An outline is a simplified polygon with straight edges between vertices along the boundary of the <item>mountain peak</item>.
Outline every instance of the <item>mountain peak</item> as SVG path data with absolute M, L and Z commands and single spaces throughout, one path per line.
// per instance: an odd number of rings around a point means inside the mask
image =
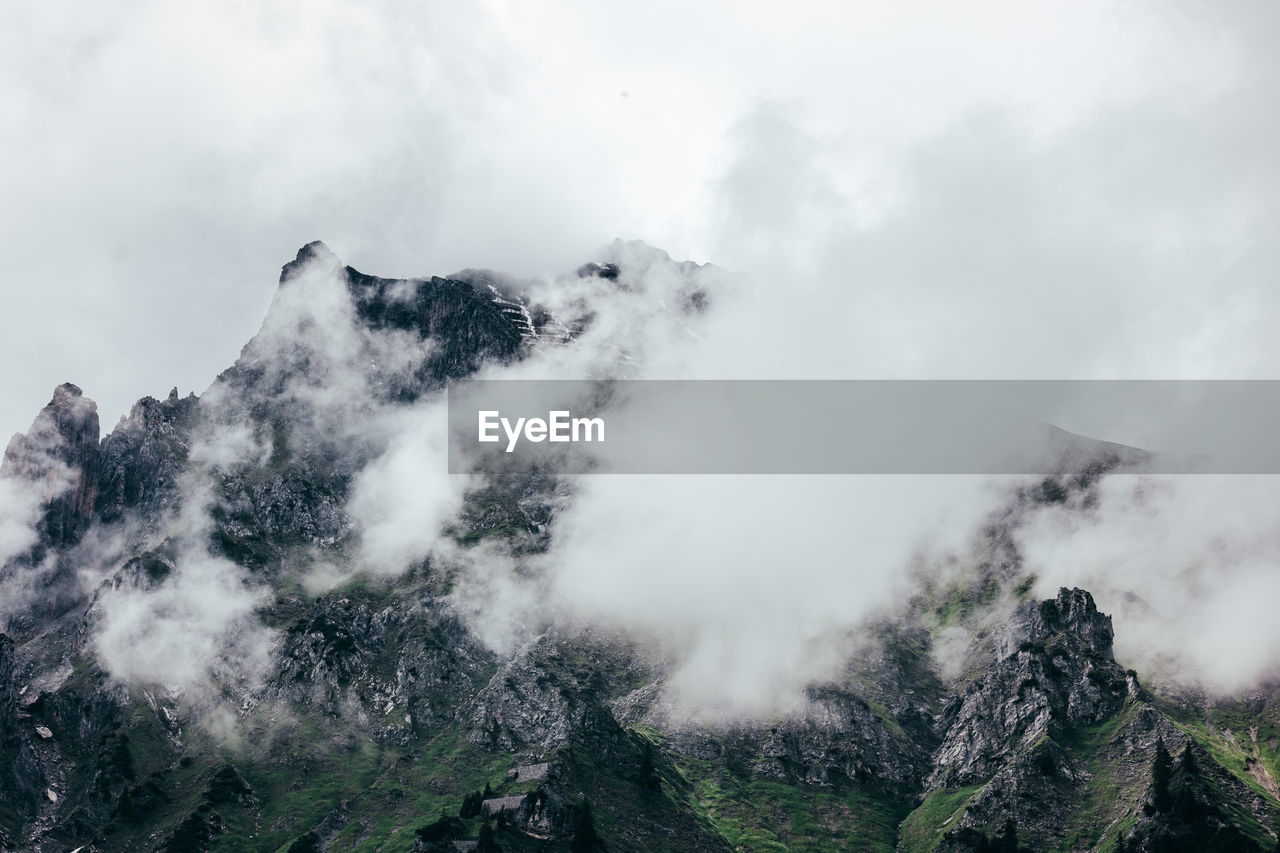
M 282 268 L 279 283 L 282 285 L 300 274 L 302 270 L 311 265 L 317 263 L 337 269 L 341 269 L 342 261 L 322 241 L 316 240 L 306 244 L 299 249 L 294 260 L 285 264 Z
M 96 401 L 84 396 L 82 389 L 77 385 L 67 382 L 55 387 L 52 398 L 37 418 L 36 425 L 40 424 L 40 417 L 46 417 L 65 438 L 72 433 L 90 429 L 94 433 L 93 441 L 97 441 L 98 418 Z
M 1069 631 L 1085 641 L 1095 653 L 1110 656 L 1114 635 L 1111 617 L 1098 611 L 1095 601 L 1089 592 L 1078 588 L 1068 589 L 1060 588 L 1055 599 L 1042 602 L 1039 606 L 1039 613 L 1048 628 Z
M 4 452 L 0 474 L 27 480 L 32 487 L 46 490 L 44 517 L 40 524 L 41 548 L 33 552 L 37 558 L 42 556 L 44 547 L 57 548 L 75 543 L 92 521 L 93 507 L 100 472 L 99 423 L 96 403 L 83 395 L 82 389 L 70 382 L 55 387 L 52 399 L 37 415 L 28 431 L 14 435 Z
M 54 396 L 49 405 L 53 405 L 70 397 L 83 397 L 83 392 L 81 388 L 70 382 L 66 382 L 58 386 L 54 389 Z

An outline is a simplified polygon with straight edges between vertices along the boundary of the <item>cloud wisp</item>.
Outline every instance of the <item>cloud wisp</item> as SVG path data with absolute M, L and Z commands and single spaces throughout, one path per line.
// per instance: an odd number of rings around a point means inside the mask
M 196 472 L 184 482 L 182 507 L 166 529 L 165 549 L 173 554 L 171 564 L 125 567 L 100 587 L 89 616 L 93 629 L 93 647 L 107 672 L 123 680 L 160 685 L 190 703 L 208 703 L 224 690 L 240 697 L 260 686 L 270 669 L 277 636 L 258 619 L 257 610 L 271 600 L 270 589 L 252 580 L 241 566 L 210 552 L 209 483 Z
M 1056 507 L 1043 510 L 1017 534 L 1030 571 L 1038 576 L 1037 592 L 1047 595 L 1064 584 L 1089 588 L 1102 608 L 1115 616 L 1117 658 L 1152 681 L 1197 686 L 1223 693 L 1247 689 L 1280 675 L 1280 632 L 1267 613 L 1280 590 L 1276 569 L 1280 562 L 1280 478 L 1273 476 L 1169 476 L 1157 477 L 1116 476 L 1100 482 L 1097 504 L 1086 508 Z

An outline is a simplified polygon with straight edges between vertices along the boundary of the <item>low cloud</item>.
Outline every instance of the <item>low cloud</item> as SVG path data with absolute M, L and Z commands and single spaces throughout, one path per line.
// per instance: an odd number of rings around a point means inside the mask
M 556 609 L 600 624 L 628 629 L 666 649 L 675 662 L 667 687 L 671 698 L 683 711 L 699 716 L 766 716 L 792 708 L 809 682 L 835 677 L 847 651 L 845 636 L 866 618 L 894 609 L 909 591 L 908 568 L 914 556 L 956 548 L 991 504 L 972 499 L 983 490 L 972 478 L 918 477 L 599 477 L 587 478 L 557 523 L 553 547 L 541 564 L 551 576 Z
M 38 485 L 17 477 L 0 476 L 0 567 L 12 559 L 28 552 L 38 539 L 36 524 L 42 514 L 44 507 L 53 495 L 44 495 Z
M 257 610 L 271 600 L 270 589 L 252 580 L 241 566 L 210 552 L 211 525 L 208 512 L 214 498 L 203 471 L 183 475 L 183 503 L 165 528 L 164 551 L 173 555 L 161 572 L 138 566 L 130 573 L 122 569 L 101 585 L 90 613 L 94 647 L 105 670 L 123 680 L 158 684 L 192 702 L 215 699 L 219 690 L 229 689 L 239 696 L 259 685 L 269 670 L 277 636 L 258 619 Z
M 225 559 L 188 552 L 179 557 L 172 577 L 153 589 L 108 589 L 102 593 L 95 607 L 102 613 L 93 642 L 105 670 L 118 678 L 160 684 L 175 692 L 187 694 L 219 682 L 242 689 L 255 686 L 268 670 L 275 636 L 258 622 L 254 611 L 271 599 L 268 591 L 249 587 L 242 571 Z
M 26 611 L 47 594 L 44 588 L 57 569 L 56 554 L 39 555 L 33 550 L 41 540 L 41 525 L 49 504 L 77 485 L 77 474 L 63 461 L 65 442 L 53 417 L 42 410 L 26 433 L 14 436 L 7 447 L 0 465 L 0 630 L 6 630 L 12 618 Z M 86 414 L 92 405 L 81 398 L 66 397 L 65 404 L 77 413 Z
M 1084 509 L 1046 508 L 1017 534 L 1029 570 L 1038 576 L 1037 592 L 1048 597 L 1060 586 L 1079 586 L 1091 590 L 1101 608 L 1115 617 L 1117 659 L 1152 681 L 1202 686 L 1218 692 L 1241 690 L 1280 675 L 1280 628 L 1270 614 L 1280 590 L 1280 478 L 1268 476 L 1112 476 L 1099 484 L 1097 505 Z
M 442 529 L 460 510 L 465 489 L 474 483 L 468 475 L 447 475 L 447 412 L 443 400 L 434 399 L 405 410 L 383 413 L 383 427 L 391 436 L 386 451 L 367 465 L 354 480 L 346 510 L 360 530 L 354 567 L 376 576 L 396 576 L 426 557 L 441 544 Z

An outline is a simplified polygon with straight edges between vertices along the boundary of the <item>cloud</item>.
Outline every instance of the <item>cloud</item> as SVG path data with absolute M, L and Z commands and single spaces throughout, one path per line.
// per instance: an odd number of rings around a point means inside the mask
M 0 477 L 0 566 L 7 564 L 10 560 L 28 552 L 39 538 L 35 527 L 41 516 L 43 509 L 51 495 L 44 495 L 37 485 L 15 477 Z
M 644 311 L 628 293 L 591 292 L 610 349 L 654 353 L 654 360 L 612 366 L 630 376 L 841 377 L 856 376 L 1078 378 L 1266 375 L 1275 349 L 1261 325 L 1246 323 L 1240 308 L 1274 300 L 1262 271 L 1230 266 L 1240 253 L 1267 252 L 1261 238 L 1276 214 L 1248 188 L 1255 174 L 1228 169 L 1191 114 L 1143 91 L 1122 109 L 1108 104 L 1070 126 L 1046 129 L 1005 108 L 976 112 L 907 147 L 895 158 L 872 204 L 842 195 L 825 164 L 840 161 L 840 145 L 806 128 L 803 109 L 767 101 L 740 123 L 718 190 L 720 238 L 727 257 L 750 272 L 727 286 L 723 299 L 688 339 L 658 331 L 667 315 Z M 902 572 L 918 556 L 929 521 L 946 516 L 944 539 L 959 543 L 995 505 L 992 489 L 978 480 L 916 481 L 741 479 L 717 487 L 711 481 L 592 478 L 581 484 L 556 523 L 551 554 L 541 563 L 553 607 L 584 619 L 623 625 L 674 648 L 678 662 L 668 688 L 695 712 L 769 713 L 794 701 L 803 683 L 832 671 L 840 654 L 839 636 L 894 599 Z M 580 375 L 601 369 L 570 347 L 500 375 Z M 540 624 L 526 598 L 507 596 L 486 615 L 496 621 L 508 604 L 527 625 Z M 1192 90 L 1203 111 L 1224 110 L 1221 92 Z M 1098 584 L 1094 575 L 1054 571 L 1052 584 Z M 1200 670 L 1218 641 L 1206 639 L 1196 667 Z M 1245 669 L 1257 676 L 1267 655 L 1261 651 Z M 1147 534 L 1179 520 L 1165 513 Z M 1158 588 L 1168 581 L 1154 573 L 1147 580 Z
M 63 459 L 67 454 L 66 442 L 55 417 L 42 410 L 25 433 L 13 436 L 0 463 L 0 630 L 7 630 L 13 618 L 30 610 L 34 604 L 52 598 L 47 587 L 57 568 L 56 556 L 32 550 L 40 543 L 45 515 L 50 503 L 76 486 L 79 475 Z M 94 416 L 90 402 L 56 391 L 55 398 L 64 408 L 68 420 Z
M 1257 41 L 1272 13 L 1256 6 L 1196 7 L 1196 18 L 1155 5 L 983 2 L 960 13 L 935 3 L 922 10 L 875 2 L 836 11 L 818 2 L 782 9 L 711 4 L 695 12 L 669 4 L 616 4 L 607 10 L 543 3 L 426 8 L 400 2 L 245 5 L 202 11 L 134 0 L 108 14 L 92 14 L 65 2 L 46 3 L 0 35 L 0 130 L 14 154 L 0 168 L 7 191 L 0 208 L 10 288 L 0 324 L 5 388 L 13 389 L 0 416 L 0 435 L 20 427 L 51 385 L 74 378 L 101 404 L 108 424 L 145 390 L 202 389 L 236 354 L 268 303 L 281 254 L 311 239 L 324 238 L 350 263 L 388 275 L 420 274 L 483 265 L 536 274 L 570 269 L 592 247 L 614 236 L 640 236 L 678 255 L 744 268 L 750 245 L 724 238 L 721 179 L 756 102 L 785 103 L 806 119 L 811 156 L 825 191 L 850 198 L 864 215 L 898 198 L 899 161 L 922 140 L 942 137 L 977 110 L 1005 109 L 1025 121 L 1033 138 L 1068 130 L 1109 108 L 1123 120 L 1128 104 L 1156 103 L 1212 135 L 1207 144 L 1250 156 L 1223 158 L 1223 169 L 1273 173 L 1273 111 L 1266 110 L 1271 52 Z M 1130 151 L 1157 150 L 1179 127 L 1121 120 Z M 772 184 L 766 172 L 756 197 L 767 208 Z M 973 214 L 968 208 L 933 234 L 943 234 Z M 1083 166 L 1118 150 L 1107 144 Z
M 844 637 L 868 617 L 889 611 L 905 592 L 910 561 L 920 553 L 942 553 L 960 543 L 990 505 L 972 500 L 979 487 L 974 479 L 935 477 L 616 477 L 600 476 L 581 481 L 574 500 L 557 522 L 553 547 L 541 565 L 551 576 L 556 608 L 608 626 L 623 627 L 666 648 L 676 661 L 667 689 L 685 712 L 701 715 L 765 716 L 791 708 L 808 682 L 834 678 L 846 647 Z
M 252 686 L 268 672 L 275 637 L 259 623 L 254 612 L 270 599 L 263 590 L 247 586 L 243 572 L 227 560 L 186 552 L 179 559 L 173 577 L 154 589 L 136 590 L 106 589 L 96 603 L 102 615 L 93 641 L 103 668 L 118 678 L 158 684 L 194 699 L 205 698 L 200 692 L 219 682 L 237 687 Z
M 384 418 L 395 423 L 388 449 L 363 469 L 355 479 L 346 510 L 359 527 L 359 542 L 354 568 L 376 575 L 399 575 L 442 545 L 442 528 L 460 511 L 464 490 L 475 483 L 469 476 L 447 474 L 446 437 L 446 410 L 442 400 L 434 399 L 402 412 L 388 413 Z
M 744 122 L 739 156 L 730 161 L 722 187 L 722 262 L 746 268 L 757 281 L 752 301 L 723 332 L 743 341 L 764 327 L 784 333 L 776 347 L 740 349 L 746 370 L 793 376 L 883 373 L 918 378 L 1238 378 L 1271 376 L 1279 352 L 1263 326 L 1249 319 L 1277 309 L 1266 271 L 1278 260 L 1265 233 L 1280 220 L 1280 209 L 1255 188 L 1274 183 L 1276 163 L 1249 156 L 1249 168 L 1229 162 L 1235 134 L 1252 131 L 1238 123 L 1205 121 L 1204 113 L 1181 114 L 1161 100 L 1095 114 L 1062 131 L 1040 135 L 1015 111 L 995 109 L 975 114 L 902 150 L 882 177 L 881 203 L 836 195 L 821 161 L 838 159 L 842 149 L 807 136 L 801 116 L 769 103 Z M 1206 112 L 1227 111 L 1226 105 L 1211 98 Z M 793 347 L 786 330 L 805 331 Z
M 1280 631 L 1268 611 L 1280 591 L 1276 570 L 1280 553 L 1280 480 L 1271 476 L 1121 476 L 1108 478 L 1100 484 L 1098 504 L 1086 510 L 1044 509 L 1017 534 L 1029 570 L 1038 576 L 1037 592 L 1050 596 L 1060 585 L 1089 588 L 1103 610 L 1114 614 L 1117 659 L 1155 682 L 1201 685 L 1216 691 L 1236 691 L 1280 675 Z
M 1274 158 L 1253 156 L 1238 164 L 1227 158 L 1240 130 L 1259 124 L 1234 107 L 1258 82 L 1239 66 L 1213 81 L 1189 85 L 1178 101 L 1159 85 L 1139 86 L 1059 124 L 999 103 L 968 111 L 890 154 L 861 151 L 846 138 L 821 132 L 821 118 L 802 104 L 764 100 L 738 123 L 715 191 L 717 259 L 749 273 L 664 372 L 638 375 L 820 378 L 853 376 L 1053 378 L 1268 376 L 1279 354 L 1264 324 L 1248 321 L 1249 312 L 1275 313 L 1267 234 L 1278 222 L 1276 205 L 1253 188 L 1277 175 Z M 838 648 L 832 639 L 893 598 L 900 575 L 918 552 L 927 520 L 950 513 L 948 538 L 959 542 L 993 506 L 992 491 L 980 481 L 932 483 L 770 479 L 762 482 L 591 478 L 556 522 L 553 550 L 544 563 L 559 605 L 583 617 L 627 626 L 677 647 L 680 661 L 669 687 L 695 708 L 766 712 L 795 698 L 798 686 L 831 670 Z M 1234 578 L 1213 609 L 1225 609 L 1259 572 L 1216 569 Z M 1207 636 L 1199 651 L 1180 658 L 1202 670 L 1222 643 Z M 1053 571 L 1053 584 L 1098 584 L 1095 574 Z M 1270 656 L 1261 645 L 1241 669 L 1257 676 Z M 1269 522 L 1252 518 L 1231 535 L 1244 542 Z M 1184 523 L 1167 507 L 1146 533 Z M 1144 582 L 1164 590 L 1170 578 L 1153 571 Z M 880 167 L 858 172 L 860 158 Z
M 306 441 L 325 441 L 346 456 L 358 457 L 370 440 L 378 439 L 378 413 L 428 358 L 435 344 L 407 331 L 370 328 L 358 319 L 345 272 L 338 258 L 322 245 L 278 288 L 259 331 L 244 348 L 237 363 L 244 378 L 214 385 L 205 401 L 224 437 L 210 436 L 214 442 L 224 442 L 242 434 L 246 412 L 264 404 L 289 419 L 292 431 Z
M 93 647 L 102 665 L 112 675 L 123 680 L 159 685 L 197 704 L 216 699 L 220 690 L 232 689 L 238 697 L 260 685 L 269 671 L 277 636 L 258 619 L 257 610 L 270 601 L 270 589 L 251 579 L 243 568 L 210 552 L 210 522 L 208 511 L 213 501 L 211 486 L 203 470 L 183 475 L 181 505 L 165 529 L 162 550 L 172 556 L 161 568 L 136 565 L 119 570 L 99 587 L 89 615 Z M 155 555 L 144 555 L 143 559 L 159 560 Z

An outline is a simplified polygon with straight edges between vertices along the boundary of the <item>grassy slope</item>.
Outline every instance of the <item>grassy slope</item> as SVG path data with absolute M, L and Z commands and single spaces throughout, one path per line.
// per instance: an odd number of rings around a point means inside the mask
M 513 757 L 472 746 L 455 728 L 416 748 L 382 746 L 304 721 L 263 734 L 263 748 L 230 750 L 209 742 L 189 744 L 187 766 L 176 765 L 153 776 L 166 793 L 165 801 L 136 823 L 118 822 L 104 840 L 104 850 L 155 850 L 206 800 L 210 780 L 226 762 L 234 765 L 253 788 L 260 805 L 255 809 L 225 803 L 214 807 L 227 830 L 214 842 L 215 851 L 286 851 L 293 842 L 340 808 L 347 817 L 332 839 L 330 850 L 407 853 L 413 849 L 416 830 L 444 815 L 457 815 L 464 795 L 489 785 L 496 797 L 529 793 L 537 784 L 508 782 Z M 716 827 L 696 805 L 689 784 L 665 762 L 659 763 L 664 782 L 659 791 L 651 791 L 571 746 L 550 757 L 561 765 L 572 791 L 591 800 L 596 826 L 611 851 L 686 851 L 720 841 Z M 510 830 L 498 831 L 505 850 L 567 851 L 567 842 L 549 843 L 526 838 Z M 479 832 L 479 819 L 465 822 L 472 839 Z M 884 823 L 891 832 L 897 817 L 889 815 Z M 772 792 L 752 791 L 752 796 L 773 796 Z M 791 807 L 781 800 L 776 807 L 785 810 Z M 763 799 L 749 803 L 758 809 Z
M 1124 747 L 1110 744 L 1121 730 L 1132 721 L 1140 703 L 1132 703 L 1124 711 L 1104 723 L 1078 731 L 1058 742 L 1073 764 L 1086 767 L 1090 776 L 1071 805 L 1071 820 L 1068 832 L 1058 850 L 1088 849 L 1109 850 L 1114 831 L 1121 826 L 1131 827 L 1141 806 L 1149 779 L 1125 765 L 1120 754 Z M 976 785 L 962 788 L 934 790 L 901 824 L 899 850 L 905 853 L 924 853 L 936 849 L 947 833 L 959 826 L 967 807 L 983 786 Z
M 511 765 L 511 757 L 484 752 L 448 732 L 416 751 L 400 747 L 386 747 L 325 732 L 307 722 L 273 734 L 270 749 L 262 752 L 209 748 L 183 768 L 180 764 L 158 776 L 168 800 L 139 824 L 118 823 L 105 840 L 107 849 L 153 849 L 205 800 L 210 778 L 227 762 L 237 767 L 258 797 L 259 808 L 245 808 L 231 803 L 214 806 L 227 828 L 213 847 L 219 851 L 282 851 L 336 809 L 344 807 L 351 821 L 337 833 L 332 850 L 411 851 L 416 829 L 445 813 L 456 814 L 464 795 L 489 783 L 498 791 Z
M 1270 806 L 1273 816 L 1280 810 L 1280 804 L 1275 791 L 1259 781 L 1260 769 L 1251 770 L 1251 764 L 1259 764 L 1273 780 L 1279 779 L 1280 757 L 1274 744 L 1278 741 L 1276 730 L 1263 714 L 1255 713 L 1242 702 L 1230 701 L 1200 709 L 1191 708 L 1171 702 L 1159 702 L 1159 706 L 1175 724 L 1209 754 L 1215 764 Z M 1271 834 L 1225 785 L 1222 780 L 1210 774 L 1202 774 L 1229 816 L 1245 834 L 1264 847 L 1277 843 Z M 1255 745 L 1251 729 L 1258 738 Z
M 1126 761 L 1126 747 L 1120 741 L 1120 734 L 1131 725 L 1147 704 L 1140 701 L 1128 701 L 1120 713 L 1102 723 L 1081 729 L 1061 738 L 1059 744 L 1073 764 L 1085 767 L 1089 776 L 1072 806 L 1071 817 L 1062 850 L 1093 849 L 1109 853 L 1119 833 L 1127 834 L 1138 818 L 1150 783 L 1150 769 L 1144 762 Z
M 916 809 L 911 812 L 901 824 L 898 849 L 907 853 L 923 853 L 934 849 L 942 839 L 945 833 L 958 824 L 974 795 L 981 790 L 981 785 L 952 789 L 943 788 L 931 792 Z
M 674 754 L 664 789 L 684 797 L 708 827 L 735 851 L 788 851 L 796 853 L 838 850 L 863 851 L 894 851 L 898 825 L 907 809 L 889 797 L 857 788 L 843 795 L 827 788 L 792 784 L 760 778 L 716 762 Z M 642 732 L 659 746 L 663 738 L 650 730 Z
M 1071 804 L 1066 835 L 1052 849 L 1061 851 L 1088 850 L 1111 853 L 1119 836 L 1127 836 L 1141 816 L 1151 782 L 1149 758 L 1129 755 L 1124 732 L 1145 708 L 1157 707 L 1207 751 L 1220 769 L 1270 801 L 1272 806 L 1280 805 L 1248 773 L 1246 759 L 1251 756 L 1269 769 L 1276 765 L 1276 750 L 1268 744 L 1270 736 L 1259 719 L 1240 704 L 1210 710 L 1207 722 L 1196 718 L 1186 709 L 1169 702 L 1150 703 L 1134 699 L 1114 718 L 1059 738 L 1058 743 L 1075 766 L 1084 767 L 1090 775 Z M 942 789 L 931 793 L 902 823 L 899 849 L 905 853 L 926 853 L 936 848 L 949 828 L 957 826 L 966 808 L 981 786 L 957 789 Z M 1276 844 L 1270 833 L 1211 772 L 1204 775 L 1220 803 L 1245 834 L 1265 848 Z M 1242 739 L 1237 732 L 1246 732 L 1251 726 L 1259 726 L 1258 748 L 1247 735 Z

